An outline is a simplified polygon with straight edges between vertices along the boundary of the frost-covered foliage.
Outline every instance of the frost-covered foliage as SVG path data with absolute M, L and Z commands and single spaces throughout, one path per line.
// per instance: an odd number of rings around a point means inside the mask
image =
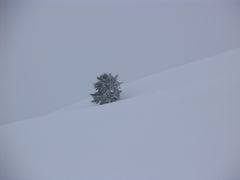
M 94 85 L 94 86 L 97 92 L 96 93 L 90 95 L 93 97 L 92 103 L 93 102 L 100 105 L 117 101 L 120 97 L 120 93 L 122 92 L 120 88 L 121 82 L 118 81 L 118 75 L 114 76 L 110 73 L 110 74 L 105 73 L 96 78 L 98 80 Z

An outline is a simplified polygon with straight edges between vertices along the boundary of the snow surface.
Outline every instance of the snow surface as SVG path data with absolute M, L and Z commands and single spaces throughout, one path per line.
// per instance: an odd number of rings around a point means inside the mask
M 47 116 L 0 126 L 0 172 L 0 180 L 123 180 L 239 180 L 240 176 L 240 87 L 239 73 L 240 61 L 240 49 L 236 49 L 220 55 L 178 67 L 140 80 L 123 86 L 124 93 L 121 100 L 115 103 L 99 106 L 91 104 L 89 99 L 62 109 Z

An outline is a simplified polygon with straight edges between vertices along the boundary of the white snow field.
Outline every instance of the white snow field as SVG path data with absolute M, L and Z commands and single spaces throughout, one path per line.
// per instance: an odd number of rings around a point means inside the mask
M 123 93 L 121 101 L 114 103 L 100 106 L 89 103 L 90 99 L 62 109 L 46 116 L 0 126 L 0 168 L 1 180 L 240 180 L 240 61 L 240 49 L 235 49 L 222 54 L 196 62 L 177 67 L 123 86 Z

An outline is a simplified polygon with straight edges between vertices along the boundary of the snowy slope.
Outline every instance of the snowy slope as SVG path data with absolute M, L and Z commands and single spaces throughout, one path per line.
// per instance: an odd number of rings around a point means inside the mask
M 147 77 L 134 83 L 123 85 L 124 93 L 120 102 L 99 106 L 93 105 L 87 100 L 60 110 L 47 116 L 6 125 L 0 127 L 0 168 L 1 179 L 20 180 L 156 180 L 236 180 L 240 178 L 240 84 L 239 76 L 240 59 L 240 49 L 236 49 L 220 55 L 189 64 Z

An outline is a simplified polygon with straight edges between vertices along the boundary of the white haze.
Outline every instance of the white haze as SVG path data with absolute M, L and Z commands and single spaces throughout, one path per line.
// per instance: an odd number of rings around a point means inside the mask
M 204 58 L 240 46 L 240 9 L 237 1 L 142 1 L 138 2 L 132 1 L 104 1 L 100 3 L 96 1 L 47 1 L 27 0 L 22 3 L 18 1 L 3 9 L 1 15 L 0 37 L 1 41 L 0 46 L 1 57 L 0 62 L 0 83 L 1 87 L 0 98 L 0 124 L 21 120 L 45 114 L 88 97 L 93 90 L 92 84 L 99 73 L 108 72 L 119 75 L 121 81 L 130 82 L 148 75 L 165 70 L 169 68 Z

